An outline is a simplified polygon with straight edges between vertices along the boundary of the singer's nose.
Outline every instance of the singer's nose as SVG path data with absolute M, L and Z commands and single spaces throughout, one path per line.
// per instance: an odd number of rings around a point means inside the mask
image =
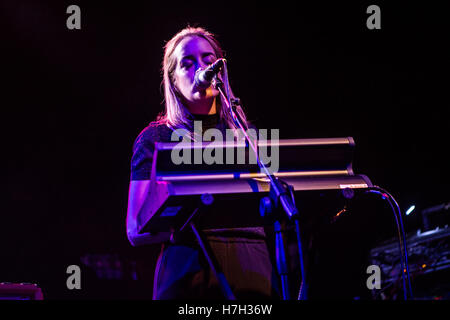
M 207 67 L 201 64 L 197 64 L 196 66 L 195 73 L 193 74 L 197 74 L 206 68 Z

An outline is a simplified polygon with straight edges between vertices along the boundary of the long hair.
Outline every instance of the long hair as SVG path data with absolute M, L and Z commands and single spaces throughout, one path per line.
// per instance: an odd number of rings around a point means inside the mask
M 217 58 L 224 58 L 224 53 L 218 42 L 213 34 L 200 27 L 191 27 L 189 26 L 179 32 L 167 42 L 164 48 L 164 57 L 162 65 L 164 96 L 165 108 L 164 112 L 159 114 L 157 120 L 164 123 L 169 127 L 173 129 L 184 129 L 192 133 L 193 129 L 193 119 L 192 115 L 177 95 L 173 80 L 173 76 L 177 63 L 177 59 L 174 55 L 175 47 L 185 38 L 189 36 L 196 36 L 201 37 L 208 41 L 214 50 L 215 54 Z M 216 99 L 216 107 L 219 114 L 219 119 L 225 122 L 228 128 L 233 129 L 237 137 L 238 128 L 234 122 L 231 114 L 228 109 L 223 107 L 225 102 L 220 94 Z M 222 70 L 220 74 L 223 83 L 228 92 L 229 99 L 236 99 L 229 85 L 228 73 Z M 241 106 L 237 106 L 235 111 L 241 119 L 243 123 L 244 129 L 248 129 L 248 123 L 244 112 Z M 191 134 L 191 139 L 194 137 Z

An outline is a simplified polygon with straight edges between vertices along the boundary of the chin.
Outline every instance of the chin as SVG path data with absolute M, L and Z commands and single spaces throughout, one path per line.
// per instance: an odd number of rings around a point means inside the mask
M 209 89 L 205 89 L 207 90 L 198 91 L 192 95 L 192 101 L 202 101 L 216 97 L 213 95 L 211 90 Z

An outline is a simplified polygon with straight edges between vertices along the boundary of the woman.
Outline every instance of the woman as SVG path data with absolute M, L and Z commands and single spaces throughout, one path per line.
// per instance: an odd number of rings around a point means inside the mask
M 163 81 L 165 96 L 165 112 L 141 132 L 134 143 L 133 149 L 127 218 L 127 234 L 132 246 L 145 245 L 151 235 L 146 234 L 138 235 L 136 231 L 136 217 L 148 192 L 154 142 L 158 141 L 169 142 L 175 129 L 184 129 L 192 140 L 198 139 L 193 132 L 193 121 L 202 120 L 202 129 L 217 128 L 223 132 L 227 129 L 237 129 L 218 91 L 211 86 L 206 89 L 201 89 L 194 85 L 195 72 L 199 69 L 203 69 L 218 59 L 223 57 L 223 52 L 213 34 L 201 28 L 188 27 L 178 33 L 166 44 L 163 65 Z M 232 228 L 214 228 L 221 224 L 216 221 L 202 222 L 202 229 L 234 293 L 237 298 L 260 297 L 273 297 L 275 285 L 273 278 L 273 271 L 265 241 L 264 229 L 260 227 Z M 223 298 L 217 280 L 211 272 L 196 242 L 192 239 L 186 237 L 176 243 L 164 243 L 156 266 L 153 299 L 202 298 Z M 250 126 L 241 107 L 236 110 L 246 127 Z M 229 86 L 227 76 L 223 72 L 219 75 L 225 86 Z M 230 89 L 229 96 L 234 98 Z

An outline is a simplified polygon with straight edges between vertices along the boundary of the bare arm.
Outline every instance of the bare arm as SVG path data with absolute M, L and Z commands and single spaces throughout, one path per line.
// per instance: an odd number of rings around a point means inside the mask
M 127 235 L 130 242 L 133 246 L 137 246 L 142 245 L 148 243 L 151 237 L 150 233 L 138 234 L 137 227 L 137 216 L 145 200 L 148 195 L 150 184 L 150 180 L 133 180 L 130 181 L 128 202 L 128 206 L 126 223 Z

